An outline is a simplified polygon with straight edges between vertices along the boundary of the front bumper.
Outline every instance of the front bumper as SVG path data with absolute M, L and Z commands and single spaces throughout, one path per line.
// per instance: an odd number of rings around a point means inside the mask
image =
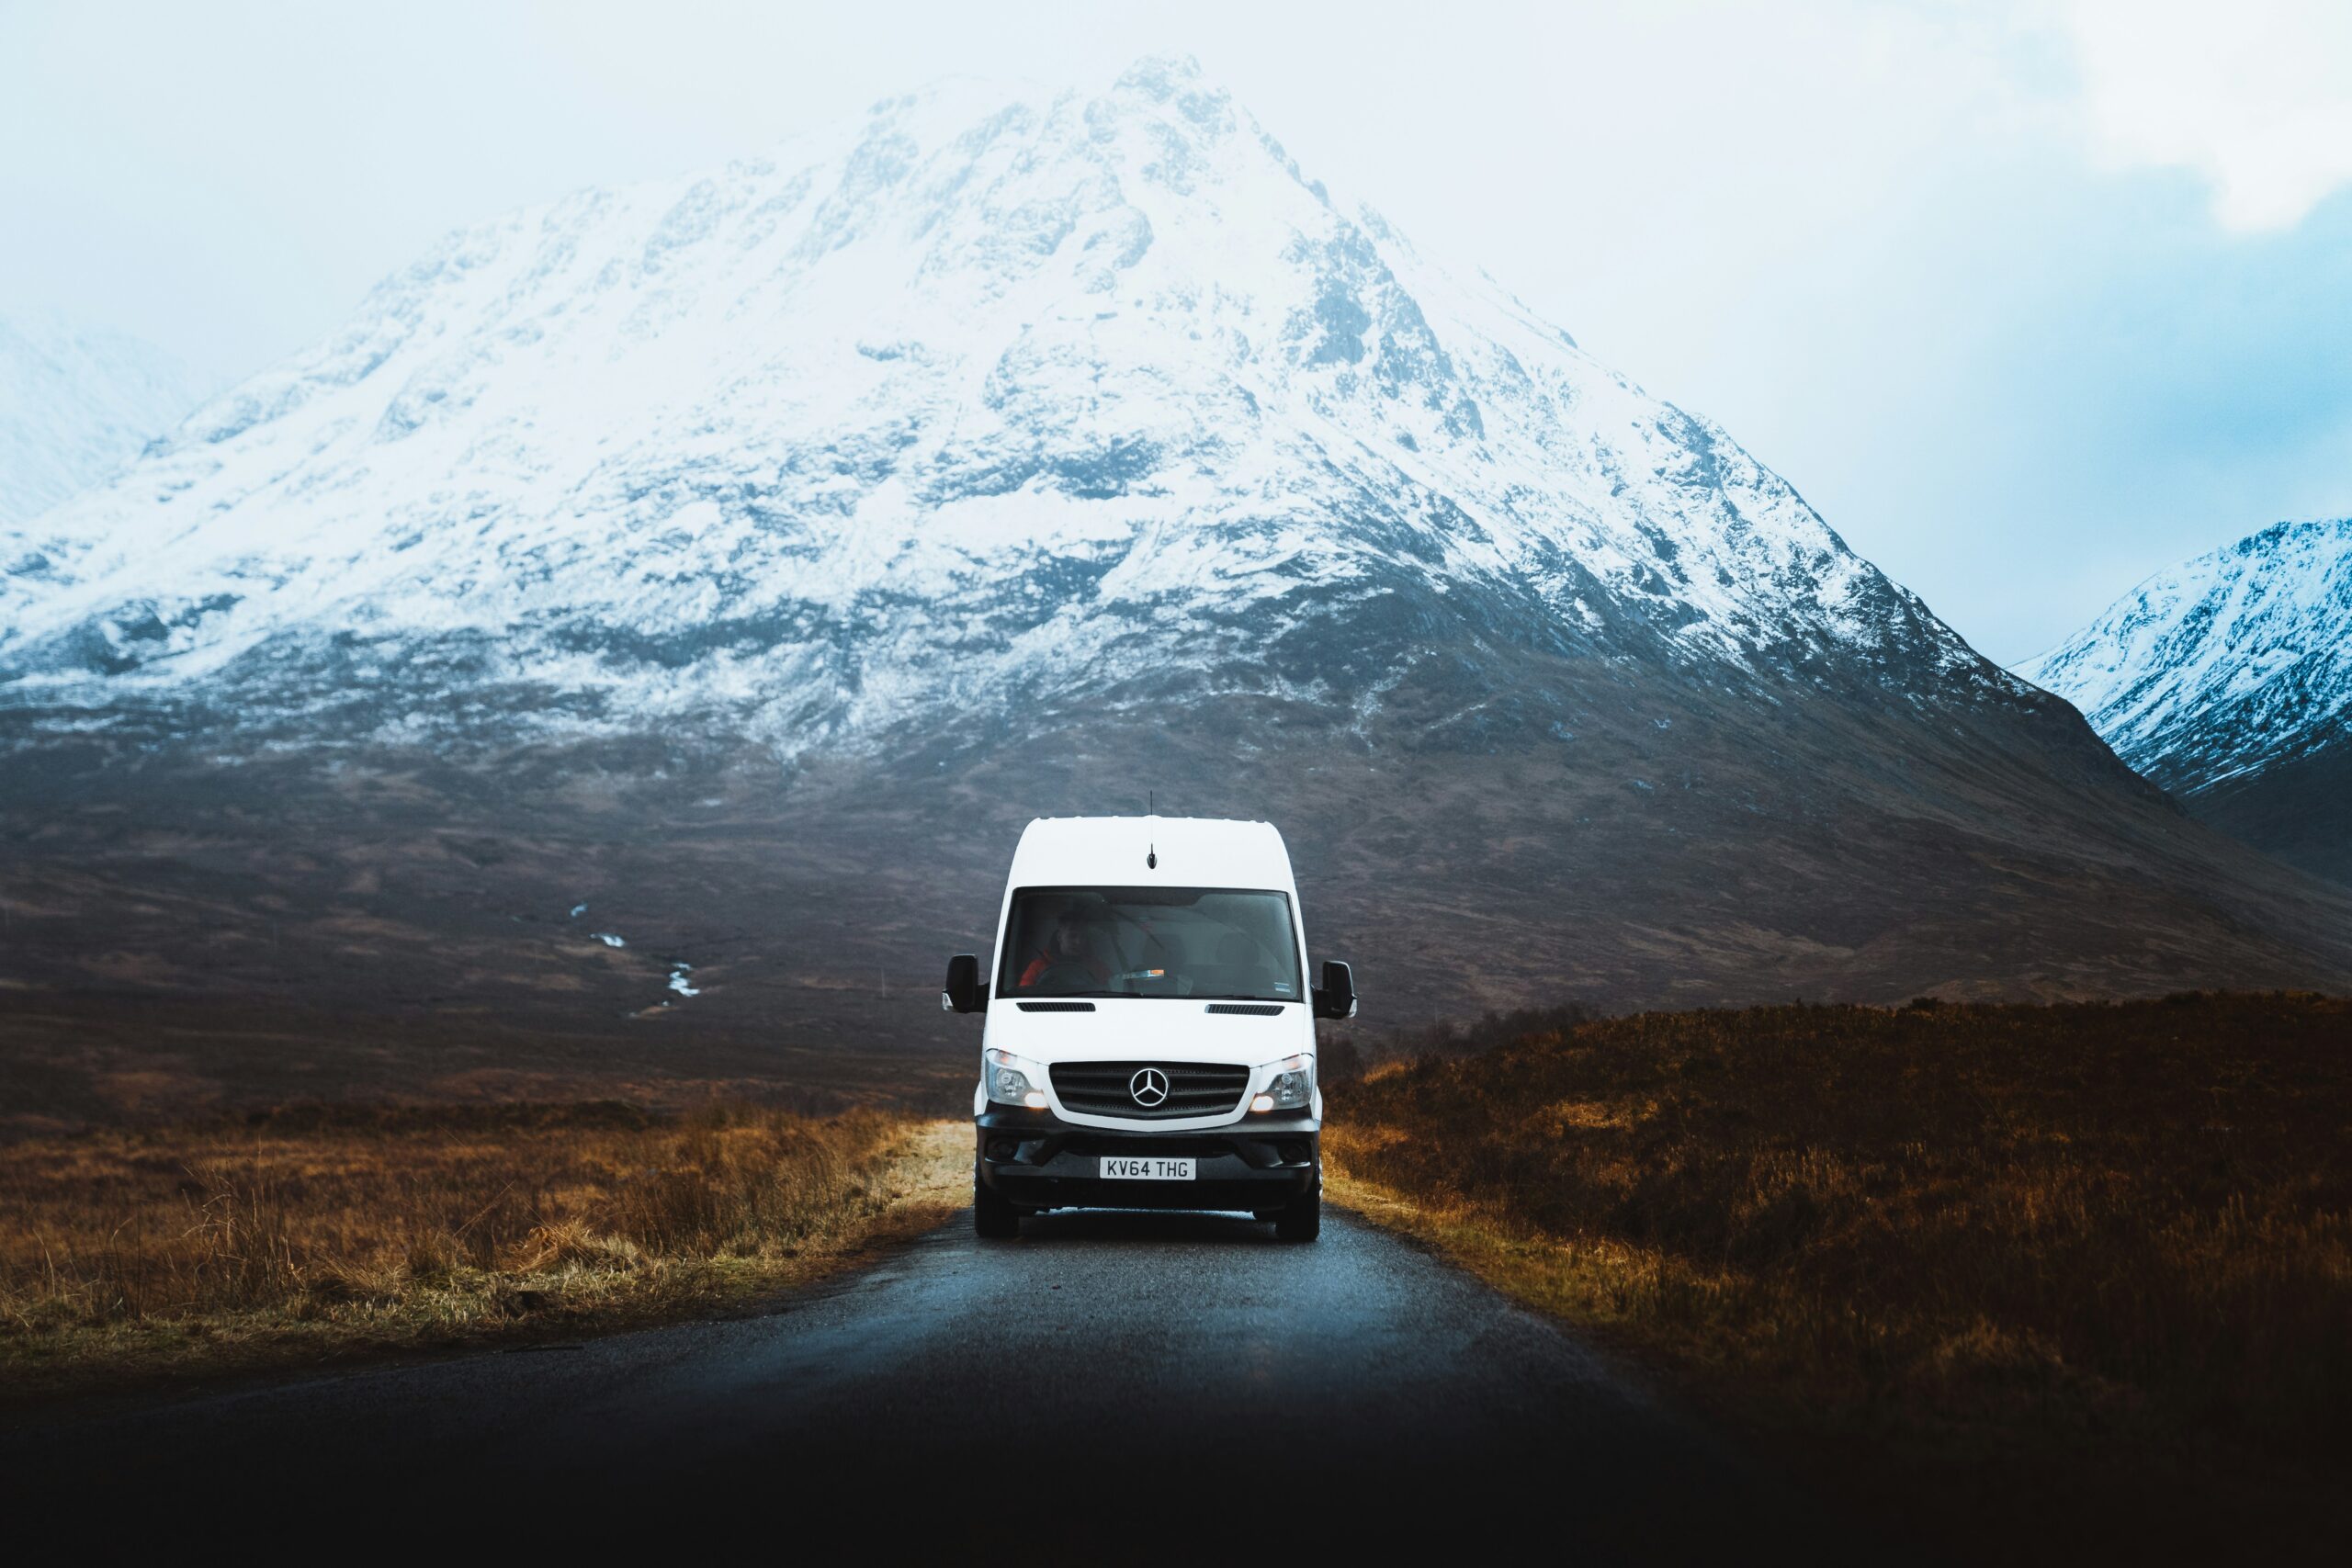
M 1229 1127 L 1191 1131 L 1108 1130 L 1071 1124 L 1048 1112 L 992 1104 L 976 1121 L 977 1179 L 1023 1208 L 1088 1207 L 1272 1211 L 1320 1188 L 1319 1122 L 1306 1114 L 1252 1116 Z M 1100 1159 L 1105 1154 L 1195 1158 L 1197 1179 L 1191 1181 L 1103 1180 L 1098 1174 Z

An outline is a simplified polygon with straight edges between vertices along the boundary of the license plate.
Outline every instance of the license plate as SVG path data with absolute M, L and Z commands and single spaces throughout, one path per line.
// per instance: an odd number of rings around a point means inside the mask
M 1175 1158 L 1150 1156 L 1100 1156 L 1100 1176 L 1104 1179 L 1158 1180 L 1193 1180 L 1196 1179 L 1196 1159 L 1192 1157 Z

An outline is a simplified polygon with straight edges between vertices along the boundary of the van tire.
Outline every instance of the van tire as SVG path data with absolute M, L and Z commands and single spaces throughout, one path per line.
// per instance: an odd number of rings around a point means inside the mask
M 1278 1213 L 1274 1221 L 1277 1238 L 1285 1242 L 1310 1242 L 1318 1238 L 1320 1226 L 1320 1188 L 1302 1194 Z
M 1014 1205 L 975 1175 L 974 1203 L 975 1233 L 981 1238 L 999 1239 L 1017 1237 L 1019 1233 L 1020 1212 Z

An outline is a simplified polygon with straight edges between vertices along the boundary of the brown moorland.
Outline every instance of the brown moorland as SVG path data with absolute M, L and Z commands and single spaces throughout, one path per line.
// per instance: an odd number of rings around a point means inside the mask
M 959 1129 L 868 1110 L 823 1119 L 744 1103 L 657 1114 L 618 1102 L 291 1108 L 235 1118 L 20 1140 L 0 1149 L 0 1398 L 23 1401 L 320 1362 L 613 1327 L 757 1299 L 839 1267 L 875 1242 L 930 1228 L 967 1200 L 966 1144 Z
M 2203 996 L 2124 1004 L 1783 1007 L 1584 1020 L 1572 1012 L 1494 1018 L 1453 1045 L 1489 1049 L 1390 1066 L 1329 1095 L 1334 1197 L 1426 1239 L 1521 1298 L 1594 1331 L 1733 1424 L 1812 1459 L 1845 1497 L 1879 1500 L 1966 1549 L 2044 1559 L 2150 1546 L 2161 1556 L 2323 1552 L 2342 1541 L 2352 1498 L 2352 1001 L 2304 995 Z

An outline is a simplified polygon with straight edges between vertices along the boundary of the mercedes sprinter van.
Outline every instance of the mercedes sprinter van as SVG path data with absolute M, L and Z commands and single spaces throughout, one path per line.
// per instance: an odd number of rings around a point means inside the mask
M 1319 1235 L 1321 1096 L 1316 1082 L 1316 1019 L 1353 1017 L 1357 1002 L 1348 964 L 1327 961 L 1314 987 L 1292 867 L 1281 835 L 1269 823 L 1155 817 L 1047 818 L 1031 822 L 1014 852 L 989 968 L 969 953 L 950 960 L 942 1006 L 985 1016 L 976 1092 L 975 1224 L 981 1237 L 1015 1236 L 1021 1216 L 1063 1206 L 1247 1210 L 1291 1241 Z

